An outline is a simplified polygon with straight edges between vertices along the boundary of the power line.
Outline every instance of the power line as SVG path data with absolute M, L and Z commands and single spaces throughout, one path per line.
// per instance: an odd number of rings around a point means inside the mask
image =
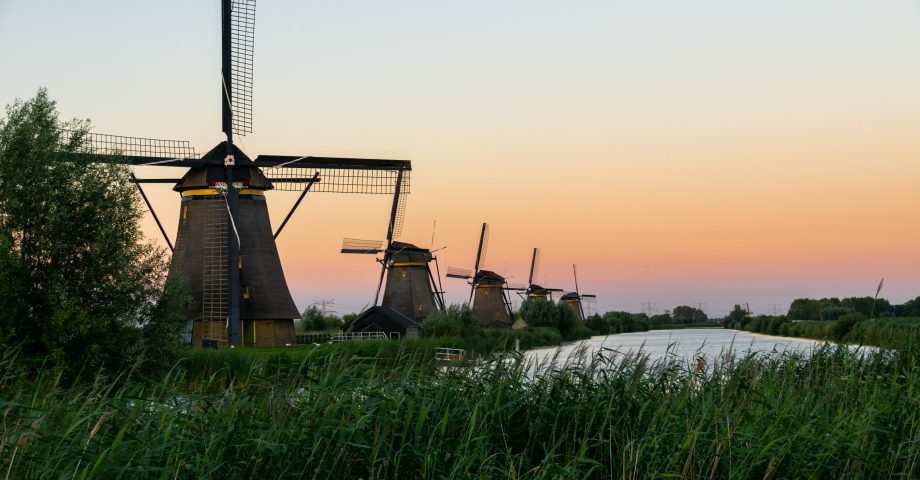
M 318 306 L 321 312 L 325 317 L 327 309 L 327 306 L 335 305 L 335 299 L 326 300 L 325 298 L 320 300 L 316 300 L 310 305 L 314 306 Z

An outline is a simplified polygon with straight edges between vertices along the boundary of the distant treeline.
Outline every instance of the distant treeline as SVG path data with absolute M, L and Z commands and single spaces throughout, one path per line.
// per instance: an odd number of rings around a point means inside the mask
M 800 298 L 793 301 L 786 316 L 791 319 L 798 320 L 834 320 L 849 314 L 858 313 L 868 318 L 905 317 L 920 317 L 920 296 L 899 305 L 893 304 L 886 299 L 867 297 L 827 298 L 816 299 Z

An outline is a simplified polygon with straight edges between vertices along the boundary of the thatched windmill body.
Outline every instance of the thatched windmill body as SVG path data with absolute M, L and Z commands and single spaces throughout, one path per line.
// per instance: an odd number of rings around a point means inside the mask
M 173 253 L 169 274 L 185 281 L 196 306 L 190 315 L 193 345 L 207 341 L 222 345 L 273 345 L 294 343 L 293 319 L 299 315 L 286 283 L 275 241 L 308 191 L 408 195 L 410 161 L 298 156 L 261 155 L 252 160 L 234 144 L 234 137 L 252 132 L 252 71 L 255 0 L 221 0 L 222 49 L 221 92 L 222 128 L 225 139 L 203 156 L 198 156 L 188 142 L 95 134 L 89 136 L 90 155 L 97 161 L 126 161 L 132 165 L 188 168 L 181 178 L 161 178 L 135 179 L 138 188 Z M 181 197 L 178 231 L 174 248 L 142 188 L 141 183 L 172 183 Z M 273 234 L 264 192 L 273 189 L 300 191 L 300 196 L 278 229 Z
M 472 313 L 482 326 L 494 328 L 507 328 L 512 326 L 513 318 L 511 304 L 507 294 L 508 286 L 504 277 L 492 271 L 482 269 L 486 258 L 489 232 L 488 224 L 483 223 L 473 270 L 469 270 L 457 268 L 448 268 L 447 277 L 464 279 L 468 281 L 471 286 L 471 290 L 469 303 Z
M 581 294 L 578 285 L 576 265 L 573 264 L 573 273 L 575 284 L 575 292 L 570 292 L 566 293 L 561 297 L 561 301 L 567 305 L 573 312 L 579 321 L 585 320 L 591 313 L 586 311 L 586 305 L 588 306 L 593 305 L 596 300 L 596 295 L 592 294 Z
M 383 306 L 391 308 L 416 321 L 420 322 L 433 311 L 444 307 L 443 292 L 440 282 L 440 275 L 435 276 L 430 268 L 433 261 L 437 271 L 437 259 L 430 250 L 407 243 L 394 240 L 400 236 L 405 209 L 405 197 L 401 195 L 398 183 L 389 220 L 385 246 L 383 241 L 363 240 L 347 238 L 343 240 L 341 253 L 383 255 L 376 260 L 381 263 L 381 270 L 373 305 L 378 305 L 381 289 L 386 279 L 382 302 Z

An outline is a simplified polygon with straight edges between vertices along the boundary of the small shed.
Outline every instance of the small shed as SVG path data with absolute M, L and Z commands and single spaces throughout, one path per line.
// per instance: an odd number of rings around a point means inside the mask
M 368 332 L 383 332 L 390 336 L 397 335 L 401 338 L 416 338 L 420 337 L 421 324 L 394 309 L 386 306 L 374 306 L 361 313 L 347 329 L 347 333 Z

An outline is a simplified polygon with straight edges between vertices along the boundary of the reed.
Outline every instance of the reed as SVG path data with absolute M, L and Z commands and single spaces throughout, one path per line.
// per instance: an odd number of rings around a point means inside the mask
M 244 369 L 234 370 L 216 358 L 229 353 L 215 352 L 211 369 L 180 364 L 157 382 L 137 377 L 131 370 L 69 387 L 51 370 L 28 376 L 15 352 L 0 352 L 0 478 L 376 478 L 908 478 L 920 475 L 920 408 L 920 364 L 912 357 L 888 351 L 871 354 L 826 346 L 808 356 L 793 354 L 753 355 L 700 369 L 674 357 L 657 363 L 641 356 L 606 351 L 595 357 L 536 365 L 514 358 L 448 368 L 435 363 L 426 351 L 411 348 L 379 349 L 372 356 L 339 354 L 317 349 L 285 357 L 259 356 Z

